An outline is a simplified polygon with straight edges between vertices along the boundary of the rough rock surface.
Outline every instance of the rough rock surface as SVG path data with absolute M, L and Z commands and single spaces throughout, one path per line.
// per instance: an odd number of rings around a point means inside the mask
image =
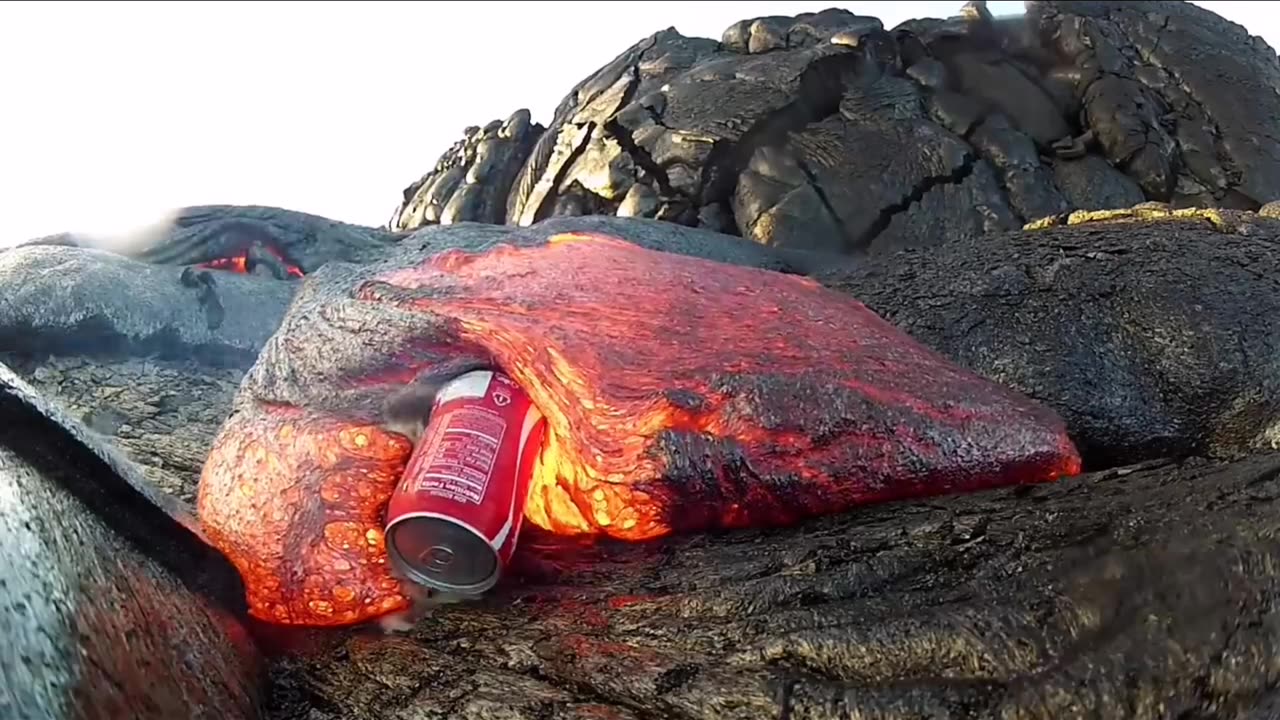
M 1280 59 L 1265 42 L 1202 8 L 1186 3 L 1034 2 L 1024 18 L 995 18 L 977 11 L 947 20 L 917 20 L 886 30 L 878 20 L 834 9 L 799 16 L 751 18 L 728 28 L 719 43 L 664 30 L 637 43 L 570 91 L 543 132 L 524 111 L 469 132 L 426 177 L 409 187 L 389 226 L 396 231 L 467 220 L 496 221 L 497 195 L 507 194 L 506 223 L 523 225 L 551 216 L 597 214 L 652 218 L 728 232 L 780 247 L 858 253 L 934 244 L 944 237 L 972 238 L 1071 210 L 1128 207 L 1146 200 L 1255 210 L 1280 196 Z
M 275 667 L 272 717 L 310 720 L 408 718 L 622 719 L 849 718 L 1263 717 L 1280 679 L 1274 649 L 1280 640 L 1280 548 L 1274 540 L 1280 511 L 1280 457 L 1267 454 L 1231 466 L 1194 462 L 1079 477 L 1052 485 L 867 509 L 779 533 L 749 532 L 675 539 L 652 546 L 606 546 L 574 556 L 573 549 L 527 540 L 521 561 L 523 577 L 484 603 L 443 606 L 407 636 L 390 638 L 367 633 L 323 637 L 311 652 L 292 656 Z
M 1156 207 L 1128 211 L 1075 215 L 1068 224 L 974 240 L 961 238 L 932 248 L 902 250 L 819 275 L 822 281 L 853 294 L 895 325 L 967 368 L 1025 392 L 1063 414 L 1089 468 L 1190 453 L 1229 455 L 1280 444 L 1280 264 L 1280 222 L 1248 213 L 1167 211 Z
M 194 506 L 197 480 L 215 434 L 225 420 L 243 374 L 243 369 L 207 366 L 191 360 L 171 361 L 148 358 L 95 356 L 89 353 L 64 356 L 0 352 L 0 363 L 4 363 L 50 398 L 55 399 L 65 413 L 84 424 L 91 433 L 117 447 L 137 466 L 145 478 L 166 493 Z
M 0 716 L 14 719 L 109 718 L 251 718 L 259 716 L 261 663 L 256 648 L 237 618 L 243 615 L 243 586 L 233 567 L 203 542 L 192 519 L 177 504 L 155 492 L 121 459 L 0 365 L 0 567 L 4 568 L 0 595 Z
M 402 202 L 389 223 L 392 228 L 415 228 L 430 224 L 449 224 L 462 221 L 503 224 L 507 213 L 507 196 L 517 174 L 544 130 L 541 125 L 532 124 L 528 110 L 520 110 L 504 121 L 494 121 L 483 127 L 468 127 L 464 138 L 446 151 L 431 172 L 404 190 Z
M 109 245 L 116 253 L 144 262 L 165 265 L 195 265 L 218 261 L 240 261 L 240 272 L 283 280 L 310 272 L 330 261 L 362 262 L 377 258 L 403 235 L 385 230 L 349 224 L 306 213 L 265 206 L 208 205 L 184 208 L 173 217 L 127 238 L 101 238 L 64 234 L 35 239 L 25 244 L 99 248 Z
M 1225 466 L 1192 459 L 1184 465 L 1074 479 L 1033 491 L 1003 492 L 878 507 L 784 531 L 680 537 L 655 545 L 565 549 L 562 540 L 528 537 L 520 564 L 520 579 L 484 603 L 442 607 L 406 637 L 354 632 L 320 634 L 300 649 L 297 636 L 259 645 L 284 652 L 274 663 L 270 716 L 284 718 L 483 717 L 500 709 L 517 718 L 751 717 L 789 709 L 790 717 L 833 718 L 859 713 L 893 717 L 979 717 L 1006 711 L 1010 717 L 1054 717 L 1095 708 L 1103 716 L 1169 699 L 1169 706 L 1210 717 L 1250 717 L 1278 687 L 1270 659 L 1275 595 L 1273 481 L 1280 472 L 1280 458 L 1268 455 Z M 1253 246 L 1252 262 L 1269 262 L 1273 223 L 1258 216 L 1224 214 L 1166 220 L 1149 208 L 1101 216 L 1108 223 L 1065 225 L 1067 218 L 1028 233 L 994 236 L 1014 248 L 1108 242 L 1133 264 L 1146 245 L 1179 242 L 1213 268 Z M 511 236 L 523 245 L 576 226 L 620 233 L 631 221 L 580 217 L 519 229 L 466 224 L 422 230 L 397 252 L 417 252 L 464 241 L 479 249 Z M 119 373 L 133 358 L 105 360 L 79 348 L 80 364 L 29 357 L 25 369 L 48 391 L 91 386 L 95 372 Z M 689 254 L 721 255 L 743 241 L 659 223 L 640 223 L 636 237 L 659 243 L 664 228 L 682 236 Z M 173 373 L 154 373 L 177 392 L 185 381 L 172 365 Z M 1253 292 L 1254 285 L 1212 284 L 1222 292 Z M 82 391 L 76 401 L 87 410 L 98 397 Z M 909 298 L 919 293 L 905 277 L 898 291 Z M 764 247 L 753 260 L 781 263 Z M 159 415 L 175 423 L 180 415 L 160 407 Z M 150 281 L 146 266 L 137 266 L 139 282 Z M 120 401 L 114 408 L 153 410 Z M 218 404 L 216 393 L 194 403 Z M 196 423 L 191 437 L 213 425 Z

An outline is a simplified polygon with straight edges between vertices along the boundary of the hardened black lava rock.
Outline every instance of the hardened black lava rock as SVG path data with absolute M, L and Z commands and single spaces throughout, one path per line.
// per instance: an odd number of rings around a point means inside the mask
M 877 19 L 834 9 L 792 17 L 774 16 L 745 20 L 727 29 L 719 43 L 664 30 L 645 38 L 579 84 L 564 99 L 544 131 L 523 111 L 477 130 L 445 154 L 435 170 L 410 187 L 388 226 L 396 231 L 459 221 L 498 222 L 495 197 L 506 194 L 506 223 L 525 226 L 544 217 L 597 214 L 652 218 L 741 235 L 767 245 L 858 254 L 981 236 L 1072 210 L 1126 207 L 1150 200 L 1189 206 L 1255 209 L 1280 196 L 1280 59 L 1266 43 L 1202 7 L 1182 2 L 1032 2 L 1025 17 L 994 18 L 977 2 L 949 20 L 915 20 L 887 30 Z
M 1190 458 L 1111 470 L 1046 486 L 879 506 L 789 529 L 676 537 L 656 544 L 588 547 L 530 534 L 510 582 L 485 602 L 440 608 L 407 635 L 386 637 L 373 630 L 277 633 L 267 698 L 271 718 L 486 717 L 500 710 L 515 718 L 789 717 L 1052 717 L 1156 706 L 1200 717 L 1262 717 L 1277 680 L 1271 649 L 1277 641 L 1276 501 L 1280 458 L 1268 452 L 1275 396 L 1270 356 L 1276 221 L 1249 213 L 1182 212 L 1143 207 L 1056 219 L 1035 230 L 951 242 L 833 268 L 817 278 L 854 294 L 925 342 L 1056 407 L 1097 463 L 1120 465 L 1161 453 L 1252 452 L 1236 462 Z M 754 264 L 787 264 L 741 239 L 654 222 L 604 218 L 562 218 L 522 229 L 468 223 L 421 230 L 392 251 L 423 256 L 451 247 L 482 248 L 498 242 L 535 243 L 554 233 L 591 228 L 657 247 Z M 179 410 L 125 391 L 97 394 L 92 381 L 160 361 L 122 356 L 101 359 L 82 349 L 44 358 L 12 352 L 35 383 L 95 421 L 125 425 L 183 421 Z M 165 393 L 195 393 L 190 412 L 225 415 L 235 388 L 207 395 L 193 381 L 206 365 L 163 365 L 151 387 Z M 203 420 L 140 459 L 146 463 L 190 442 L 190 457 L 201 456 L 218 422 Z M 151 282 L 150 267 L 138 265 L 137 283 Z M 182 476 L 190 493 L 198 466 Z
M 1225 457 L 1280 445 L 1280 246 L 1280 221 L 1248 212 L 1140 207 L 1128 210 L 1076 214 L 1038 230 L 952 240 L 927 249 L 905 249 L 819 273 L 820 280 L 857 297 L 891 323 L 965 367 L 1017 389 L 1059 411 L 1088 466 L 1099 468 L 1156 458 L 1201 453 Z
M 0 567 L 5 568 L 0 584 L 0 716 L 17 719 L 112 718 L 257 718 L 261 711 L 261 657 L 240 620 L 244 615 L 243 585 L 233 566 L 205 543 L 184 507 L 148 485 L 125 460 L 0 364 Z
M 747 720 L 764 717 L 820 719 L 1147 717 L 1261 718 L 1274 703 L 1280 671 L 1273 651 L 1280 639 L 1280 546 L 1276 542 L 1280 457 L 1267 454 L 1231 465 L 1196 461 L 1117 470 L 1036 487 L 877 507 L 779 532 L 748 532 L 680 538 L 651 545 L 584 548 L 527 536 L 512 579 L 483 603 L 441 606 L 406 636 L 385 637 L 373 631 L 328 634 L 274 664 L 271 717 L 321 719 L 447 718 Z

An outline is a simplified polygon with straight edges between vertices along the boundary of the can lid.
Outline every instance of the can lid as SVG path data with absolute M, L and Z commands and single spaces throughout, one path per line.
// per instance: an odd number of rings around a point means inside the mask
M 481 537 L 465 526 L 440 517 L 409 517 L 392 525 L 388 532 L 387 543 L 392 561 L 412 580 L 430 588 L 458 593 L 481 593 L 496 584 L 498 577 L 498 560 L 496 551 Z

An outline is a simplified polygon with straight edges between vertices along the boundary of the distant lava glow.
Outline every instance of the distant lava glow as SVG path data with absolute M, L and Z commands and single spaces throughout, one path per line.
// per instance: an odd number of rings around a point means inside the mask
M 526 516 L 531 523 L 558 534 L 599 534 L 623 540 L 649 540 L 677 531 L 786 524 L 872 502 L 1056 479 L 1080 472 L 1080 459 L 1055 414 L 1020 395 L 970 374 L 916 343 L 854 300 L 803 278 L 648 250 L 599 235 L 570 234 L 534 249 L 501 246 L 474 255 L 450 250 L 411 268 L 388 272 L 351 290 L 357 299 L 448 321 L 424 323 L 430 344 L 488 353 L 526 389 L 547 418 L 549 431 L 531 487 Z M 355 623 L 408 605 L 388 570 L 382 536 L 382 509 L 410 454 L 407 439 L 338 412 L 254 402 L 244 403 L 219 434 L 202 476 L 198 509 L 208 534 L 245 575 L 252 613 L 272 622 L 318 625 Z M 382 393 L 404 380 L 372 372 L 354 381 Z
M 226 257 L 218 258 L 200 264 L 199 267 L 243 274 L 248 274 L 250 267 L 250 250 L 246 248 Z M 300 278 L 304 276 L 302 269 L 288 260 L 285 255 L 275 248 L 270 246 L 262 246 L 265 251 L 269 253 L 282 263 L 286 274 L 292 278 Z

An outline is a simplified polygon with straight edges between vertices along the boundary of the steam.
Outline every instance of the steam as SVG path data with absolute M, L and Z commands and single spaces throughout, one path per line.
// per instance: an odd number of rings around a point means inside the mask
M 72 230 L 64 234 L 65 238 L 72 240 L 74 245 L 81 247 L 101 249 L 125 255 L 133 255 L 139 253 L 164 241 L 169 235 L 183 209 L 175 207 L 162 211 L 140 222 L 135 219 L 128 221 L 101 223 L 96 223 L 91 227 Z

